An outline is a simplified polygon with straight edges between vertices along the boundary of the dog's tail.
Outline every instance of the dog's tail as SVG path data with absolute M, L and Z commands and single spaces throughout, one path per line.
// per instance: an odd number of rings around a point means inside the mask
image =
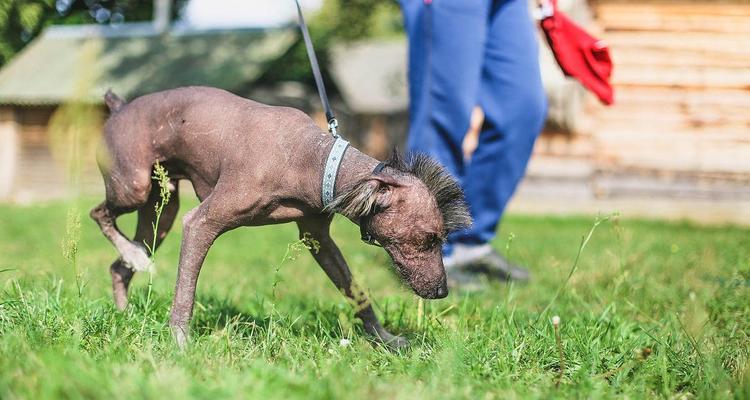
M 106 104 L 110 110 L 110 112 L 114 113 L 120 110 L 126 103 L 123 99 L 118 96 L 110 89 L 108 89 L 104 96 L 105 105 Z

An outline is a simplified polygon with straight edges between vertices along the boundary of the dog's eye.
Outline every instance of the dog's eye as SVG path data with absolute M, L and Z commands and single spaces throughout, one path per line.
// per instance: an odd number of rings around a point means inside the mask
M 434 246 L 438 246 L 436 247 L 442 246 L 445 242 L 444 238 L 441 237 L 436 235 L 434 239 L 433 240 Z

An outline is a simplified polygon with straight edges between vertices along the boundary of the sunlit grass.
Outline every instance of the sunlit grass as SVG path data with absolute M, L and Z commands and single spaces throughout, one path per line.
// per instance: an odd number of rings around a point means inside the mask
M 356 227 L 339 218 L 332 229 L 360 284 L 370 293 L 388 329 L 411 339 L 412 348 L 396 354 L 370 344 L 347 303 L 305 251 L 291 261 L 284 255 L 298 237 L 294 225 L 239 229 L 221 236 L 210 251 L 199 281 L 191 347 L 184 354 L 176 350 L 167 325 L 179 249 L 180 219 L 156 255 L 156 269 L 150 296 L 147 274 L 138 274 L 132 285 L 131 304 L 125 313 L 116 313 L 111 298 L 108 268 L 116 253 L 92 221 L 82 219 L 76 254 L 76 271 L 63 252 L 69 204 L 57 203 L 43 206 L 0 206 L 0 347 L 0 398 L 216 398 L 386 398 L 631 397 L 749 397 L 750 387 L 750 230 L 734 227 L 700 227 L 687 224 L 613 219 L 602 222 L 593 233 L 565 287 L 583 240 L 595 219 L 509 216 L 494 246 L 532 268 L 533 282 L 524 286 L 495 284 L 487 291 L 470 294 L 452 293 L 446 300 L 426 301 L 420 315 L 417 298 L 397 281 L 382 250 L 361 244 Z M 561 358 L 550 317 L 560 315 L 559 333 L 565 368 L 559 378 Z M 122 218 L 123 230 L 133 232 L 135 217 Z M 82 215 L 95 203 L 94 199 L 76 204 Z M 196 203 L 184 198 L 183 213 Z M 351 339 L 351 345 L 341 346 L 341 338 Z

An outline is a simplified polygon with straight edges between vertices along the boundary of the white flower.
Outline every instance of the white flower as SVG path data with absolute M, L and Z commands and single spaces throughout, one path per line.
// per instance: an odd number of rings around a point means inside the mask
M 350 339 L 342 338 L 339 343 L 340 347 L 346 347 L 350 345 L 351 343 Z
M 560 317 L 556 315 L 552 317 L 552 323 L 554 326 L 558 326 L 560 323 Z

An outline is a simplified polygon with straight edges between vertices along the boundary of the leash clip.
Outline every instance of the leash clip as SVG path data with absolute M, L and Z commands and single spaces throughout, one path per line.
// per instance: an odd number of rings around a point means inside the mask
M 335 118 L 331 118 L 328 122 L 328 129 L 331 134 L 335 137 L 339 137 L 338 132 L 337 134 L 338 123 L 337 119 L 334 117 Z

